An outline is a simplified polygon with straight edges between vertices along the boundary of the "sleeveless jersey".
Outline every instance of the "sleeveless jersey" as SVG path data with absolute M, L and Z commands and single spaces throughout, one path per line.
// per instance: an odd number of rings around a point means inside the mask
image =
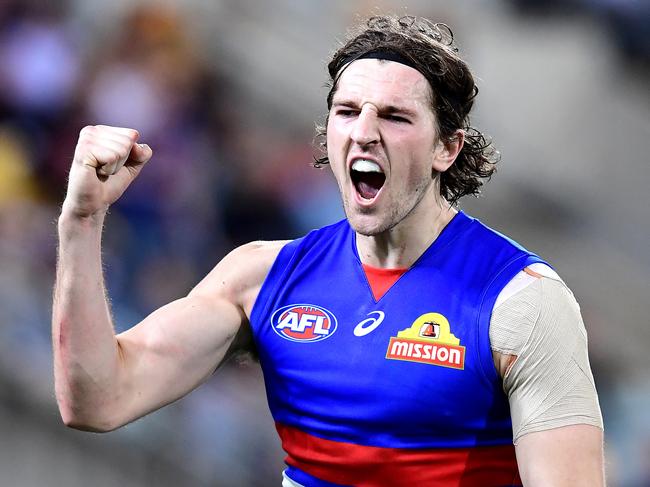
M 492 356 L 489 340 L 489 323 L 494 303 L 501 289 L 523 268 L 542 259 L 460 211 L 419 259 L 378 301 L 374 299 L 357 252 L 355 234 L 346 220 L 315 231 L 283 247 L 264 282 L 251 314 L 251 324 L 264 376 L 269 405 L 287 457 L 287 477 L 306 486 L 448 486 L 479 487 L 521 485 L 515 460 L 509 407 Z

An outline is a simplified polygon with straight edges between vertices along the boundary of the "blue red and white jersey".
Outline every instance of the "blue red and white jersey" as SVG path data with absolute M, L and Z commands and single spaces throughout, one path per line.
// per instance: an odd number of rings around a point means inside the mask
M 429 248 L 377 301 L 373 296 L 357 252 L 355 234 L 345 219 L 290 243 L 281 250 L 262 287 L 251 314 L 251 323 L 263 370 L 269 405 L 286 454 L 287 477 L 305 486 L 447 486 L 480 487 L 521 485 L 515 460 L 509 406 L 493 361 L 489 339 L 489 321 L 498 292 L 523 268 L 541 259 L 460 211 Z

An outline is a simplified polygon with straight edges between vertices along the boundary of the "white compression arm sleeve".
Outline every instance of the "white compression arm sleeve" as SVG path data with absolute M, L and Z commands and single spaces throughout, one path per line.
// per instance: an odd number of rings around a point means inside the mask
M 511 367 L 506 371 L 503 382 L 504 390 L 509 397 L 513 427 L 513 437 L 515 444 L 523 434 L 575 424 L 589 424 L 602 428 L 602 418 L 587 353 L 587 336 L 578 305 L 572 293 L 553 271 L 544 265 L 545 270 L 538 268 L 545 275 L 533 277 L 522 272 L 504 290 L 497 301 L 492 315 L 490 327 L 490 338 L 493 351 L 517 357 Z

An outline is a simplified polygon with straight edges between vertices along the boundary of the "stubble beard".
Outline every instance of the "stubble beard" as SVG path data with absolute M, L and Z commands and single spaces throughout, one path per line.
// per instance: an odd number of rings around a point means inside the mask
M 435 185 L 435 175 L 438 173 L 434 173 L 432 180 L 427 180 L 417 185 L 415 190 L 419 195 L 410 207 L 405 207 L 399 202 L 408 201 L 413 192 L 409 193 L 406 198 L 398 194 L 394 199 L 395 203 L 389 208 L 387 216 L 383 218 L 376 214 L 374 217 L 377 221 L 375 225 L 363 225 L 356 221 L 359 217 L 364 217 L 373 218 L 372 213 L 379 213 L 374 208 L 367 212 L 360 211 L 360 214 L 355 214 L 351 209 L 350 201 L 342 194 L 344 212 L 349 223 L 356 233 L 368 237 L 377 236 L 389 231 L 408 218 L 420 205 L 431 185 Z
M 377 236 L 389 231 L 401 221 L 398 217 L 399 213 L 397 208 L 393 208 L 388 218 L 380 219 L 375 217 L 378 221 L 374 224 L 364 225 L 357 221 L 359 215 L 350 215 L 350 213 L 347 209 L 345 210 L 348 221 L 356 233 L 368 237 Z M 372 218 L 371 214 L 366 216 Z

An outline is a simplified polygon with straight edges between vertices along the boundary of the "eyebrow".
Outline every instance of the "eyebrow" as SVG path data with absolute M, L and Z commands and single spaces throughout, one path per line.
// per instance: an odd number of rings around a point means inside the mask
M 393 105 L 385 105 L 383 106 L 379 106 L 378 109 L 379 113 L 384 114 L 401 114 L 413 117 L 417 116 L 416 112 L 406 108 Z M 357 109 L 361 108 L 358 103 L 352 100 L 344 100 L 335 100 L 332 104 L 332 108 L 339 107 L 347 107 Z

